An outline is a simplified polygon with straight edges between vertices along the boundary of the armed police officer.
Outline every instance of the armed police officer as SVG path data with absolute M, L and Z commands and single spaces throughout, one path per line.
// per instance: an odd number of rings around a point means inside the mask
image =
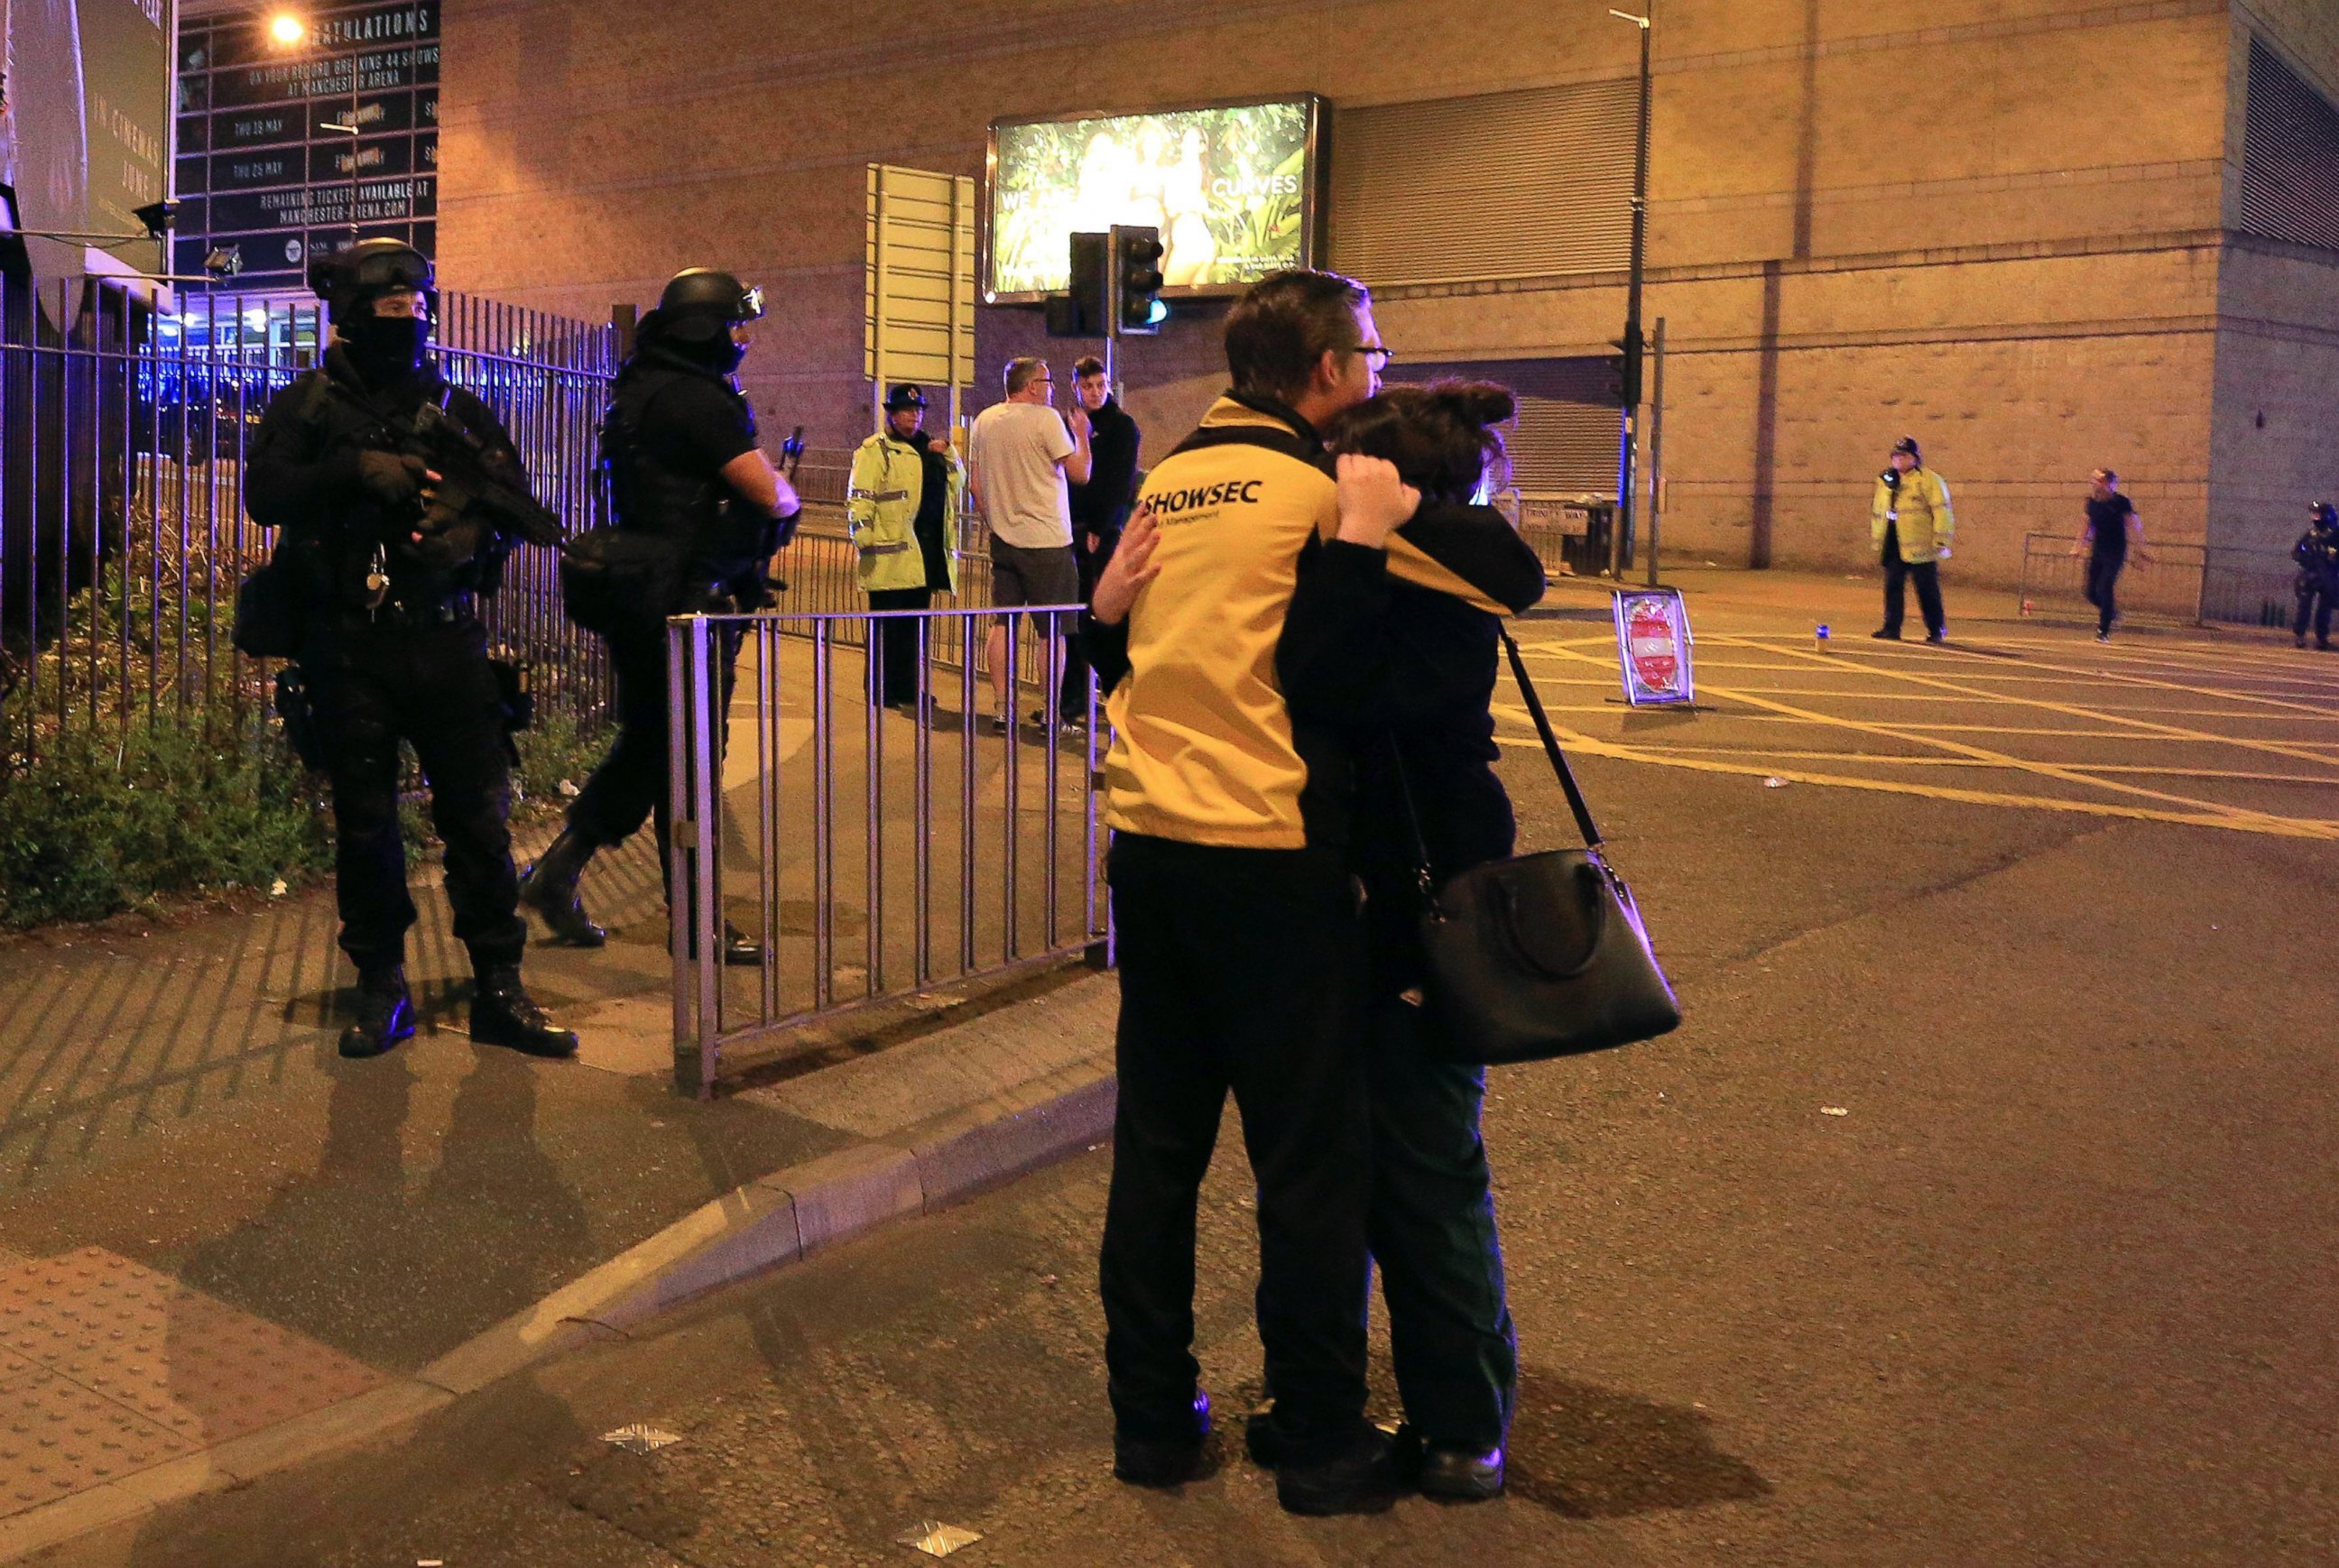
M 661 863 L 669 852 L 668 694 L 665 622 L 671 615 L 748 613 L 771 603 L 766 565 L 792 536 L 800 503 L 792 486 L 760 448 L 754 413 L 734 377 L 763 311 L 762 294 L 725 271 L 692 268 L 675 276 L 638 328 L 635 350 L 621 368 L 601 434 L 620 536 L 593 572 L 563 571 L 570 616 L 606 636 L 617 685 L 618 739 L 572 804 L 566 827 L 527 876 L 523 897 L 564 943 L 597 948 L 607 937 L 582 904 L 578 880 L 593 854 L 635 833 L 655 811 Z M 727 713 L 740 638 L 735 628 L 719 636 L 721 699 Z M 765 950 L 725 922 L 724 958 L 730 962 L 756 964 Z
M 281 531 L 275 557 L 299 625 L 291 633 L 334 804 L 340 944 L 359 971 L 358 1012 L 339 1043 L 344 1057 L 378 1056 L 414 1034 L 414 1012 L 403 971 L 405 931 L 415 922 L 399 820 L 400 740 L 410 743 L 430 789 L 432 821 L 442 842 L 454 935 L 466 945 L 478 981 L 469 1015 L 472 1040 L 550 1058 L 573 1055 L 577 1036 L 552 1024 L 523 989 L 519 970 L 526 937 L 510 846 L 508 697 L 475 611 L 477 597 L 497 587 L 515 516 L 536 508 L 509 436 L 483 401 L 442 380 L 427 351 L 432 272 L 424 256 L 400 241 L 362 241 L 321 264 L 310 280 L 328 303 L 334 335 L 322 362 L 271 398 L 250 452 L 246 505 L 256 523 Z M 415 450 L 420 432 L 451 426 L 480 469 L 459 485 Z M 507 509 L 491 509 L 486 491 L 500 491 Z

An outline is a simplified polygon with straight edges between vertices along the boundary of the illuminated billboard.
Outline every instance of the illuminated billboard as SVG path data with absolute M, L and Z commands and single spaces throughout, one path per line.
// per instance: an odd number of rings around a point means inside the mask
M 1095 114 L 993 123 L 987 171 L 988 202 L 984 294 L 988 301 L 1028 301 L 1068 287 L 1069 236 L 1124 224 L 1153 225 L 1162 233 L 1165 292 L 1232 291 L 1277 269 L 1308 265 L 1314 252 L 1318 212 L 1319 99 L 1304 97 L 1121 115 Z

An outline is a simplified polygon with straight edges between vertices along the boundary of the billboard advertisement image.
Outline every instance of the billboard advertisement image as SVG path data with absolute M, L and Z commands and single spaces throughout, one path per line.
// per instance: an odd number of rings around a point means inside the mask
M 1276 270 L 1308 264 L 1314 250 L 1318 100 L 1309 97 L 1142 113 L 996 122 L 993 125 L 988 178 L 987 300 L 1027 300 L 1067 288 L 1070 234 L 1103 232 L 1116 224 L 1149 225 L 1161 232 L 1166 291 L 1237 289 Z
M 33 230 L 133 236 L 144 232 L 135 210 L 163 199 L 171 135 L 171 51 L 164 0 L 0 0 L 0 182 L 14 186 L 21 226 Z M 141 239 L 110 248 L 141 269 L 159 269 L 158 246 Z

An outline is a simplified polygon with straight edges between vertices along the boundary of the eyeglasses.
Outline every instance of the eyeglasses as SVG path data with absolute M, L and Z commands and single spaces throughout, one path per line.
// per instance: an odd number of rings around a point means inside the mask
M 1351 351 L 1365 356 L 1373 362 L 1372 367 L 1377 370 L 1384 369 L 1393 361 L 1395 357 L 1394 350 L 1377 343 L 1367 343 L 1356 346 Z

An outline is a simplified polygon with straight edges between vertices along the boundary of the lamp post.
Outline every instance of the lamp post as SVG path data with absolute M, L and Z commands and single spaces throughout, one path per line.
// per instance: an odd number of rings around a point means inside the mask
M 1640 31 L 1638 113 L 1626 320 L 1621 347 L 1624 363 L 1616 526 L 1612 537 L 1611 575 L 1622 578 L 1624 540 L 1631 537 L 1633 522 L 1639 415 L 1643 352 L 1642 318 L 1646 230 L 1652 90 L 1651 62 L 1652 16 L 1611 8 L 1610 15 L 1634 24 Z
M 318 128 L 329 132 L 349 136 L 349 185 L 346 213 L 350 244 L 355 244 L 359 230 L 359 190 L 360 79 L 358 56 L 352 54 L 350 70 L 350 103 L 346 122 L 324 121 Z M 320 65 L 327 60 L 324 38 L 300 17 L 288 13 L 276 15 L 269 24 L 270 37 L 280 45 L 289 48 L 306 41 L 314 44 L 314 58 Z M 304 121 L 309 112 L 309 95 L 304 92 L 301 104 Z

